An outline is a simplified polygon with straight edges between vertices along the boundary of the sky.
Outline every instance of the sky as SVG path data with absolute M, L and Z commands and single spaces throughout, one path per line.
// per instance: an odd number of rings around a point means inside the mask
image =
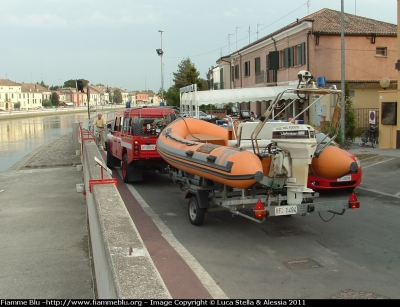
M 1 0 L 0 13 L 0 78 L 7 79 L 19 83 L 34 83 L 43 81 L 47 85 L 63 85 L 65 80 L 86 79 L 91 84 L 101 84 L 128 90 L 152 90 L 157 93 L 162 87 L 162 67 L 163 69 L 163 87 L 166 91 L 173 83 L 173 73 L 178 71 L 178 65 L 188 57 L 205 80 L 209 68 L 215 66 L 218 59 L 281 28 L 294 21 L 324 8 L 342 11 L 342 5 L 344 12 L 395 24 L 397 24 L 397 0 L 391 0 L 255 0 L 145 0 Z M 162 47 L 164 52 L 162 60 L 155 50 Z

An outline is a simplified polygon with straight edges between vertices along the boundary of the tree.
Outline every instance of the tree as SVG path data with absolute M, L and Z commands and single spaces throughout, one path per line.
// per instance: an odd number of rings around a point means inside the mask
M 345 126 L 344 141 L 342 138 L 342 128 L 339 128 L 335 141 L 347 150 L 354 141 L 357 134 L 356 114 L 353 108 L 353 104 L 348 84 L 349 83 L 345 82 L 345 92 L 344 90 L 345 98 Z M 319 129 L 324 133 L 333 136 L 336 132 L 336 128 L 331 129 L 330 124 L 326 123 Z M 339 101 L 341 101 L 341 97 L 339 95 Z
M 46 99 L 43 99 L 42 104 L 44 107 L 51 107 L 52 104 L 50 100 Z
M 115 89 L 114 91 L 113 98 L 113 102 L 117 104 L 122 104 L 122 95 L 120 90 L 119 89 Z
M 64 82 L 64 87 L 67 87 L 76 88 L 76 80 L 79 80 L 77 79 L 72 79 Z M 79 79 L 83 81 L 83 86 L 85 89 L 89 83 L 89 81 L 84 79 Z
M 108 95 L 109 99 L 109 103 L 113 103 L 113 96 L 111 92 L 111 87 L 110 89 L 107 85 L 106 92 Z
M 201 91 L 207 89 L 207 82 L 205 79 L 199 78 L 200 73 L 197 70 L 193 63 L 192 63 L 189 58 L 186 59 L 181 61 L 181 62 L 178 66 L 178 71 L 175 73 L 173 73 L 174 78 L 173 79 L 174 83 L 174 87 L 178 89 L 192 84 L 197 84 L 197 89 Z
M 52 92 L 50 99 L 51 101 L 51 105 L 57 107 L 59 104 L 59 96 L 56 92 Z
M 353 108 L 353 100 L 350 95 L 350 92 L 348 82 L 345 82 L 345 135 L 345 139 L 343 143 L 344 147 L 349 148 L 349 147 L 354 141 L 355 140 L 357 127 L 356 122 L 356 114 Z
M 168 106 L 175 106 L 179 107 L 180 105 L 180 98 L 179 89 L 175 87 L 170 87 L 166 93 L 165 92 L 164 97 L 168 104 Z
M 169 88 L 168 91 L 164 91 L 164 98 L 169 106 L 175 106 L 179 107 L 180 103 L 180 88 L 193 84 L 197 84 L 197 90 L 207 90 L 208 88 L 206 79 L 199 78 L 200 73 L 197 70 L 193 63 L 192 63 L 189 58 L 182 60 L 178 67 L 178 71 L 173 73 L 174 78 L 173 79 L 174 85 Z M 161 98 L 161 87 L 158 93 Z

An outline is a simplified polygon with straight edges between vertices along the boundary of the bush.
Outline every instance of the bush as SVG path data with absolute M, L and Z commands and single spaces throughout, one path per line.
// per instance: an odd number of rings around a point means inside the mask
M 346 148 L 342 139 L 341 129 L 338 130 L 334 127 L 330 127 L 330 123 L 329 122 L 325 122 L 322 126 L 318 127 L 315 128 L 318 130 L 319 130 L 325 134 L 332 138 L 336 133 L 337 131 L 337 135 L 335 139 L 336 143 L 340 144 L 341 146 Z
M 341 128 L 338 129 L 338 134 L 335 140 L 338 144 L 344 148 L 349 149 L 351 144 L 355 141 L 355 137 L 360 135 L 363 131 L 363 129 L 357 129 L 356 120 L 356 114 L 353 108 L 352 102 L 352 98 L 350 96 L 348 83 L 346 81 L 345 86 L 345 122 L 344 141 L 342 137 L 343 133 Z M 322 132 L 330 136 L 331 137 L 335 135 L 337 128 L 334 127 L 333 126 L 329 132 L 329 123 L 325 123 L 324 125 L 318 128 Z M 339 97 L 339 101 L 341 101 L 341 97 Z
M 47 99 L 43 99 L 42 104 L 44 107 L 51 107 L 52 105 L 51 101 Z

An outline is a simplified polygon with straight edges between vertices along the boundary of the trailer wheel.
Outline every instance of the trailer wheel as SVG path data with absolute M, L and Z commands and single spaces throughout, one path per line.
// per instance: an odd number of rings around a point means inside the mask
M 204 221 L 205 213 L 205 209 L 199 207 L 199 204 L 196 196 L 192 196 L 189 200 L 188 207 L 188 212 L 190 223 L 196 226 L 201 226 Z
M 128 177 L 129 179 L 128 173 L 128 169 L 127 154 L 125 153 L 121 162 L 121 170 L 124 183 L 128 183 Z
M 112 155 L 110 146 L 107 146 L 107 153 L 106 164 L 108 168 L 112 169 L 117 166 L 119 166 L 119 159 L 118 159 Z

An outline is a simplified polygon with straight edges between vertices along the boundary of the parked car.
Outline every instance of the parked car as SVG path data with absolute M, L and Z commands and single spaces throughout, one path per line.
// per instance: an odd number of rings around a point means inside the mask
M 362 170 L 360 162 L 358 158 L 354 154 L 344 149 L 343 150 L 347 152 L 350 157 L 357 163 L 358 167 L 357 171 L 354 173 L 348 174 L 340 178 L 334 179 L 328 179 L 319 177 L 309 173 L 308 180 L 308 187 L 316 191 L 323 191 L 343 189 L 343 190 L 352 191 L 361 184 L 362 176 Z M 317 142 L 321 142 L 324 138 L 324 142 L 319 146 L 322 146 L 330 140 L 329 136 L 317 130 L 316 131 L 316 136 Z M 340 145 L 334 141 L 328 146 L 335 146 L 340 147 Z
M 198 112 L 199 116 L 199 119 L 201 119 L 209 121 L 218 119 L 218 117 L 216 116 L 211 115 L 207 115 L 205 112 L 201 111 Z M 190 113 L 190 117 L 196 117 L 196 113 L 195 111 L 191 111 Z M 183 117 L 188 117 L 189 115 L 189 111 L 188 113 L 187 111 L 182 114 Z
M 228 125 L 228 120 L 229 122 L 228 118 L 223 118 L 221 119 L 217 119 L 216 122 L 217 125 L 227 127 Z

